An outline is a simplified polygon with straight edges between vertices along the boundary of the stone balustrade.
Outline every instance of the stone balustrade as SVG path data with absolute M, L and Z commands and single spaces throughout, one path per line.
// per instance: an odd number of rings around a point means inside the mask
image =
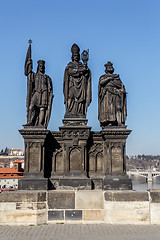
M 96 223 L 117 224 L 160 224 L 160 190 L 144 191 L 139 191 L 125 190 L 121 191 L 85 190 L 78 191 L 76 190 L 69 190 L 31 191 L 27 191 L 4 192 L 0 192 L 0 225 L 35 225 L 53 223 L 64 223 L 68 222 L 79 223 Z

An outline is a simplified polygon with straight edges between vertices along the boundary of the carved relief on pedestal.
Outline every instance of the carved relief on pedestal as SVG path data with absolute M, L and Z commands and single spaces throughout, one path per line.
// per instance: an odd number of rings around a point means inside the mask
M 111 151 L 112 167 L 112 173 L 117 172 L 123 172 L 123 148 L 122 143 L 112 143 L 111 146 Z
M 90 148 L 89 153 L 89 169 L 90 173 L 97 172 L 102 172 L 103 170 L 103 144 L 99 143 L 96 143 Z
M 55 160 L 56 164 L 55 168 L 57 172 L 61 172 L 64 171 L 63 156 L 63 152 L 62 148 L 58 150 L 55 155 Z
M 81 129 L 75 128 L 77 129 L 66 129 L 62 131 L 62 137 L 65 138 L 71 138 L 69 139 L 74 138 L 85 138 L 83 137 L 88 138 L 89 136 L 90 130 L 88 129 Z
M 89 120 L 86 119 L 75 119 L 77 120 L 73 119 L 69 119 L 65 118 L 63 121 L 64 126 L 86 126 L 87 125 L 87 121 Z
M 40 170 L 40 159 L 41 155 L 39 154 L 41 154 L 40 149 L 41 145 L 40 147 L 40 143 L 36 142 L 32 142 L 34 143 L 29 143 L 29 166 L 30 172 L 39 172 Z M 38 158 L 38 162 L 37 160 Z
M 63 155 L 63 149 L 61 144 L 60 147 L 54 151 L 52 159 L 52 172 L 63 172 L 64 170 Z
M 72 171 L 76 171 L 81 170 L 81 153 L 79 149 L 77 148 L 72 148 L 69 154 L 69 166 L 70 164 L 69 170 Z

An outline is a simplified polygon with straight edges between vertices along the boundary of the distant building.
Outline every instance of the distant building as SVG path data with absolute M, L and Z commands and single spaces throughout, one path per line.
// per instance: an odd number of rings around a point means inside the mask
M 13 156 L 23 156 L 23 151 L 20 149 L 16 149 L 12 148 L 10 152 L 10 155 Z
M 13 161 L 10 161 L 10 168 L 13 168 Z
M 12 168 L 13 168 L 17 170 L 18 171 L 22 171 L 19 169 L 24 169 L 24 160 L 16 160 L 14 161 L 10 161 L 10 165 L 9 163 L 11 169 Z
M 0 189 L 3 190 L 3 189 L 5 190 L 16 189 L 14 190 L 18 189 L 18 179 L 22 178 L 23 176 L 23 172 L 19 172 L 13 168 L 0 168 Z
M 4 168 L 9 167 L 9 164 L 5 162 L 4 164 L 4 162 L 0 162 L 0 168 Z

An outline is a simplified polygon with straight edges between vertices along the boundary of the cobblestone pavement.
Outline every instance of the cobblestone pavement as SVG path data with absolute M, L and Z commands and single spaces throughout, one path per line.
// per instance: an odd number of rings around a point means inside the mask
M 0 226 L 0 240 L 63 240 L 119 240 L 160 240 L 160 225 L 117 225 L 95 224 L 54 224 L 50 225 L 33 226 Z

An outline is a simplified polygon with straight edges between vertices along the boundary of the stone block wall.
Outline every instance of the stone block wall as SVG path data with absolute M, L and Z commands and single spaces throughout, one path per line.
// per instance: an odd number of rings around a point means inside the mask
M 47 192 L 43 191 L 39 192 L 40 191 L 16 191 L 14 192 L 1 192 L 0 195 L 0 224 L 3 225 L 35 225 L 47 223 Z
M 48 221 L 76 221 L 80 222 L 89 221 L 104 221 L 104 212 L 103 205 L 104 207 L 103 191 L 91 191 L 87 190 L 81 191 L 54 191 L 54 190 L 48 192 Z
M 105 212 L 105 221 L 106 223 L 117 224 L 149 224 L 150 222 L 150 203 L 149 194 L 146 190 L 146 192 L 125 191 L 122 191 L 118 192 L 105 192 L 104 194 L 105 202 L 104 206 Z
M 40 191 L 30 191 L 0 192 L 0 225 L 34 225 L 54 223 L 67 223 L 65 222 L 74 223 L 96 223 L 117 224 L 160 224 L 160 191 L 133 191 L 129 190 L 117 191 L 87 190 L 78 191 L 74 190 L 62 190 Z

